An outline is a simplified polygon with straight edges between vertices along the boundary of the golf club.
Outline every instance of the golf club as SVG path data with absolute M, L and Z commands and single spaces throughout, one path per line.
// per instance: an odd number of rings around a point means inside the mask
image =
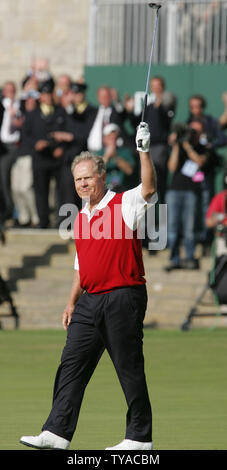
M 152 42 L 150 58 L 149 63 L 147 78 L 143 107 L 141 122 L 144 122 L 144 118 L 147 105 L 148 94 L 149 90 L 149 85 L 151 69 L 152 62 L 154 49 L 155 41 L 157 32 L 157 28 L 159 16 L 159 11 L 162 5 L 155 3 L 148 3 L 149 7 L 156 10 L 156 16 L 154 29 Z M 142 145 L 142 140 L 138 141 L 138 145 L 141 149 Z

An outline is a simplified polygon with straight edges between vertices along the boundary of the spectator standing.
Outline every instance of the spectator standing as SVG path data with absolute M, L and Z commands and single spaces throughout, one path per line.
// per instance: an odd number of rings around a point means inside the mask
M 165 82 L 163 78 L 164 77 L 156 76 L 151 79 L 150 85 L 151 93 L 149 99 L 149 103 L 147 107 L 145 120 L 148 122 L 150 134 L 150 152 L 153 163 L 154 163 L 157 175 L 158 187 L 159 203 L 164 203 L 165 199 L 166 186 L 167 182 L 167 162 L 169 154 L 168 136 L 170 132 L 171 124 L 175 114 L 176 104 L 176 97 L 170 92 L 165 90 Z M 128 116 L 133 126 L 137 127 L 141 119 L 141 115 L 135 116 L 133 113 L 134 105 L 134 101 L 132 98 L 128 98 L 125 103 L 126 109 L 128 112 Z
M 195 227 L 196 211 L 202 183 L 204 176 L 202 169 L 207 162 L 209 157 L 209 152 L 199 141 L 200 133 L 194 129 L 191 123 L 192 131 L 191 136 L 174 143 L 172 149 L 168 163 L 168 169 L 173 174 L 171 183 L 166 195 L 166 200 L 168 207 L 168 245 L 170 252 L 170 265 L 164 269 L 168 271 L 181 268 L 188 269 L 196 269 L 199 267 L 198 260 L 194 259 L 195 245 Z M 185 253 L 185 259 L 183 262 L 180 257 L 180 239 L 182 233 Z
M 71 169 L 71 165 L 74 158 L 84 150 L 86 150 L 87 135 L 83 120 L 77 119 L 77 115 L 73 112 L 69 112 L 69 107 L 72 102 L 72 92 L 67 90 L 62 95 L 60 103 L 65 112 L 65 116 L 64 131 L 57 132 L 53 132 L 52 136 L 59 144 L 63 146 L 64 153 L 63 154 L 63 163 L 61 168 L 60 189 L 60 194 L 59 199 L 60 205 L 65 204 L 76 204 L 78 208 L 81 208 L 81 200 L 77 194 Z
M 81 124 L 83 130 L 83 134 L 88 139 L 89 134 L 94 121 L 94 119 L 97 113 L 97 108 L 88 103 L 86 97 L 87 84 L 83 82 L 84 83 L 78 82 L 72 82 L 70 89 L 71 93 L 70 94 L 70 103 L 66 110 L 70 114 L 71 114 L 74 119 Z
M 53 93 L 53 98 L 55 105 L 60 105 L 61 103 L 61 98 L 63 94 L 63 93 L 67 93 L 70 89 L 71 83 L 71 77 L 67 74 L 63 74 L 59 76 L 56 82 L 55 87 Z
M 205 114 L 205 109 L 207 104 L 205 98 L 201 95 L 194 95 L 190 98 L 189 103 L 190 114 L 187 122 L 190 123 L 194 119 L 201 119 L 204 124 L 204 131 L 210 144 L 210 148 L 215 149 L 223 147 L 227 145 L 227 139 L 220 127 L 219 121 L 211 115 Z
M 15 225 L 21 227 L 35 227 L 39 222 L 35 200 L 32 164 L 32 153 L 33 149 L 31 143 L 24 135 L 24 128 L 22 124 L 20 143 L 16 152 L 16 161 L 13 165 L 11 171 L 11 184 L 12 196 L 15 207 L 16 208 L 17 218 Z M 36 109 L 37 105 L 38 95 L 36 91 L 31 89 L 28 93 L 23 95 L 23 104 L 24 112 L 23 119 L 29 119 L 30 113 Z
M 12 218 L 14 206 L 13 204 L 10 181 L 11 169 L 16 157 L 16 149 L 20 139 L 20 128 L 22 124 L 21 118 L 20 105 L 19 101 L 16 98 L 16 87 L 14 83 L 15 82 L 7 81 L 3 87 L 2 94 L 2 120 L 0 134 L 1 141 L 4 147 L 4 151 L 0 161 L 0 180 L 2 193 L 4 201 L 5 209 L 4 219 Z
M 122 118 L 121 113 L 118 112 L 112 103 L 112 98 L 111 89 L 107 86 L 101 86 L 97 92 L 97 96 L 99 105 L 91 117 L 89 133 L 87 142 L 88 150 L 94 152 L 102 150 L 103 144 L 102 138 L 103 136 L 103 130 L 106 125 L 110 123 L 115 123 L 121 127 L 122 123 Z
M 50 181 L 53 176 L 56 182 L 57 194 L 60 194 L 60 188 L 61 170 L 63 159 L 63 145 L 58 143 L 51 135 L 52 132 L 60 131 L 64 131 L 65 119 L 65 111 L 60 107 L 53 106 L 53 84 L 49 81 L 40 86 L 39 90 L 40 94 L 39 101 L 39 105 L 35 110 L 30 113 L 29 118 L 25 119 L 24 126 L 24 131 L 25 137 L 33 147 L 33 164 L 34 186 L 37 209 L 40 222 L 40 228 L 47 228 L 49 224 L 49 191 Z
M 205 216 L 210 202 L 215 192 L 215 172 L 217 167 L 221 165 L 220 158 L 217 152 L 218 149 L 227 145 L 227 138 L 222 130 L 218 120 L 212 116 L 205 113 L 206 106 L 207 104 L 205 98 L 201 95 L 193 95 L 189 101 L 190 114 L 188 120 L 188 124 L 194 120 L 201 121 L 203 125 L 203 134 L 200 135 L 201 143 L 209 148 L 210 156 L 208 164 L 206 168 L 206 177 L 202 184 L 200 211 L 202 214 L 202 225 L 201 230 L 197 235 L 198 241 L 202 243 L 205 251 L 207 245 L 209 245 L 211 241 L 210 237 L 211 233 L 207 228 L 205 222 Z

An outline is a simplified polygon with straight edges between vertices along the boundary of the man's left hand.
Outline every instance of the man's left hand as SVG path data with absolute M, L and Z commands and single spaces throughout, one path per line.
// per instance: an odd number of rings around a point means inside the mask
M 148 124 L 144 122 L 141 122 L 138 127 L 137 130 L 136 139 L 137 151 L 140 152 L 149 153 L 150 147 L 150 134 Z M 142 145 L 140 148 L 139 144 L 141 141 Z

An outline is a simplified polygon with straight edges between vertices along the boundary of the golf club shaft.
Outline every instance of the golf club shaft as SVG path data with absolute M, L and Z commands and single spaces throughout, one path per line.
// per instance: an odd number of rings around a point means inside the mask
M 146 86 L 144 100 L 142 113 L 141 122 L 144 122 L 145 113 L 147 106 L 148 95 L 149 89 L 150 76 L 151 72 L 151 68 L 153 56 L 154 49 L 157 31 L 157 28 L 159 16 L 159 7 L 156 12 L 156 16 L 154 30 L 152 42 L 151 52 L 150 57 L 148 70 Z M 139 147 L 142 147 L 142 141 L 140 140 L 138 144 Z

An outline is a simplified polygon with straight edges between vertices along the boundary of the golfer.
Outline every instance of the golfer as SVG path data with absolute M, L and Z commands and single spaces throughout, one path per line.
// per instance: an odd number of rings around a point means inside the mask
M 152 438 L 152 415 L 144 369 L 143 344 L 143 323 L 147 302 L 146 284 L 142 256 L 142 245 L 138 233 L 138 225 L 147 204 L 155 204 L 157 199 L 155 170 L 149 155 L 150 134 L 147 123 L 140 123 L 137 131 L 136 142 L 141 164 L 141 185 L 120 194 L 105 189 L 105 165 L 102 158 L 86 152 L 75 158 L 72 167 L 76 190 L 81 198 L 86 201 L 75 222 L 75 240 L 76 246 L 75 275 L 69 300 L 63 314 L 63 325 L 67 332 L 67 339 L 55 380 L 52 408 L 39 436 L 23 436 L 19 442 L 40 449 L 68 449 L 76 428 L 84 392 L 100 358 L 106 348 L 114 365 L 127 402 L 126 432 L 124 441 L 106 450 L 149 450 L 153 449 Z

